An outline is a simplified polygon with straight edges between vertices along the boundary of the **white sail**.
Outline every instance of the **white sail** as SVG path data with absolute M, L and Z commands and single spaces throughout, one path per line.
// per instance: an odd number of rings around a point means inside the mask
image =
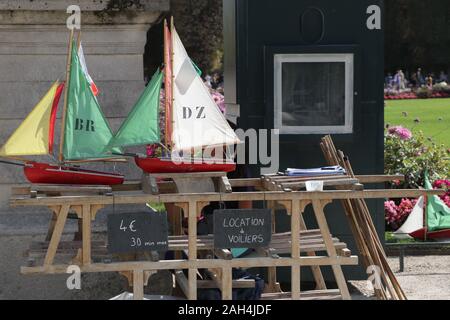
M 173 107 L 173 129 L 172 138 L 174 151 L 189 151 L 192 149 L 210 148 L 215 146 L 230 145 L 240 143 L 239 139 L 229 125 L 211 96 L 209 90 L 204 83 L 196 71 L 175 29 L 174 28 L 172 33 L 173 49 L 173 75 L 174 73 L 173 96 L 174 100 Z
M 424 215 L 423 211 L 424 203 L 424 196 L 420 196 L 415 206 L 410 214 L 402 226 L 398 230 L 393 233 L 394 237 L 399 239 L 412 238 L 408 234 L 423 228 L 424 224 Z

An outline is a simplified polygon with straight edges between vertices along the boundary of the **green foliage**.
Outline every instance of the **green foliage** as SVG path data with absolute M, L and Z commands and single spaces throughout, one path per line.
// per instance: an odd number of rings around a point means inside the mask
M 449 65 L 448 53 L 450 49 L 450 43 L 448 40 L 448 14 L 450 11 L 450 1 L 446 0 L 434 0 L 430 1 L 418 0 L 384 0 L 385 10 L 385 69 L 386 73 L 402 68 L 414 72 L 418 67 L 422 67 L 424 72 L 447 70 Z
M 417 241 L 414 239 L 398 239 L 394 236 L 393 232 L 385 232 L 385 242 L 388 243 L 395 243 L 399 244 L 404 243 L 414 243 Z
M 450 176 L 450 166 L 449 155 L 444 145 L 439 145 L 425 138 L 421 131 L 408 140 L 403 140 L 394 135 L 388 134 L 385 135 L 385 174 L 401 174 L 405 175 L 405 182 L 399 185 L 401 187 L 412 188 L 416 188 L 424 186 L 424 174 L 427 169 L 432 181 L 439 179 L 448 179 Z
M 223 44 L 223 19 L 222 0 L 171 0 L 171 14 L 173 15 L 176 28 L 187 51 L 192 60 L 197 64 L 204 74 L 209 74 L 222 68 Z

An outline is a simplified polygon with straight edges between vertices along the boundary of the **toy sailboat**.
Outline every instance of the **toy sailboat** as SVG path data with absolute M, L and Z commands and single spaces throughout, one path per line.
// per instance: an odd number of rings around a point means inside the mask
M 125 147 L 148 144 L 161 144 L 159 116 L 160 91 L 164 77 L 165 97 L 165 143 L 164 148 L 169 151 L 167 157 L 135 156 L 135 162 L 144 172 L 153 173 L 172 173 L 221 171 L 226 172 L 234 171 L 236 166 L 229 153 L 225 152 L 231 146 L 240 143 L 239 139 L 228 123 L 215 102 L 188 55 L 172 23 L 170 29 L 165 21 L 164 26 L 164 71 L 157 70 L 144 92 L 119 130 L 109 144 L 109 147 Z
M 395 237 L 400 239 L 411 237 L 418 240 L 434 240 L 438 241 L 450 239 L 450 209 L 438 195 L 434 195 L 430 196 L 420 196 L 408 217 L 400 228 L 393 233 Z M 428 178 L 428 173 L 425 176 L 425 189 L 432 191 L 433 187 Z
M 95 87 L 87 71 L 80 42 L 78 46 L 73 39 L 73 31 L 71 31 L 70 37 L 67 68 L 66 84 L 56 81 L 49 90 L 3 146 L 0 150 L 0 157 L 23 162 L 25 176 L 31 183 L 54 184 L 108 185 L 121 184 L 124 180 L 123 175 L 82 169 L 67 163 L 72 162 L 85 162 L 94 161 L 112 157 L 102 152 L 112 136 L 112 132 L 101 110 L 93 91 Z M 44 163 L 28 160 L 22 157 L 31 156 L 53 155 L 54 135 L 58 103 L 65 86 L 65 97 L 61 128 L 59 157 L 58 162 L 54 164 Z

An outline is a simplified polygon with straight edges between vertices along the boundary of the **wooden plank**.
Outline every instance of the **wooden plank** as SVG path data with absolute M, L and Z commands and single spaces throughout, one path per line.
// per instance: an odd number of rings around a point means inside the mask
M 226 176 L 226 172 L 190 172 L 188 173 L 155 173 L 151 175 L 155 177 L 156 178 L 168 178 L 172 179 L 177 178 L 202 178 L 217 177 Z
M 82 232 L 82 264 L 90 264 L 91 262 L 91 206 L 88 204 L 83 205 Z
M 82 247 L 82 242 L 80 241 L 60 241 L 58 248 L 61 249 L 77 249 Z M 34 250 L 32 249 L 38 250 L 40 249 L 45 250 L 47 249 L 49 245 L 49 241 L 34 241 L 30 243 L 29 249 Z M 91 241 L 92 247 L 95 248 L 106 248 L 106 241 L 97 240 L 95 241 Z
M 231 183 L 232 188 L 241 187 L 256 187 L 254 188 L 262 187 L 262 182 L 260 178 L 245 178 L 243 179 L 229 179 L 230 185 Z
M 299 259 L 300 255 L 300 236 L 299 238 L 300 230 L 300 211 L 303 211 L 304 205 L 299 202 L 301 201 L 292 201 L 291 222 L 291 257 L 294 259 Z M 300 266 L 291 266 L 291 285 L 292 299 L 297 300 L 300 298 Z
M 342 299 L 341 294 L 340 296 L 339 290 L 333 289 L 326 290 L 319 290 L 305 291 L 301 292 L 300 296 L 300 300 L 333 300 Z M 282 293 L 264 293 L 261 298 L 261 300 L 284 300 L 291 299 L 291 292 L 284 292 Z
M 406 180 L 404 175 L 357 175 L 355 176 L 360 182 L 361 183 L 365 184 L 376 183 L 380 183 L 391 182 L 395 180 L 402 181 Z
M 62 193 L 90 193 L 105 194 L 109 194 L 112 192 L 112 188 L 109 186 L 87 185 L 31 185 L 30 191 L 35 191 L 39 193 L 53 192 Z
M 56 206 L 52 208 L 51 207 L 52 213 L 52 217 L 50 222 L 45 240 L 48 241 L 50 241 L 52 235 L 56 225 L 57 217 L 58 216 L 57 213 L 61 210 L 61 206 Z
M 222 268 L 223 267 L 241 268 L 262 267 L 289 267 L 293 265 L 307 266 L 352 265 L 358 265 L 358 256 L 344 257 L 322 257 L 324 256 L 309 257 L 305 256 L 297 259 L 286 258 L 282 257 L 278 259 L 266 258 L 243 258 L 226 261 L 215 259 L 205 259 L 193 261 L 185 260 L 162 260 L 158 262 L 144 261 L 134 261 L 107 263 L 93 263 L 89 265 L 80 266 L 81 272 L 117 272 L 122 271 L 145 270 L 194 269 Z M 21 267 L 21 273 L 26 274 L 44 273 L 49 274 L 65 273 L 69 265 L 47 265 L 35 267 Z
M 31 189 L 30 185 L 26 184 L 22 185 L 12 186 L 11 189 L 11 195 L 14 196 L 28 196 L 30 193 Z
M 38 197 L 35 199 L 24 197 L 11 197 L 10 202 L 10 206 L 47 206 L 60 205 L 63 203 L 68 203 L 72 205 L 95 204 L 103 205 L 122 204 L 140 204 L 150 202 L 157 202 L 170 203 L 196 201 L 247 201 L 251 198 L 253 201 L 286 200 L 317 200 L 328 199 L 332 200 L 341 199 L 369 199 L 386 198 L 417 197 L 424 195 L 440 195 L 445 192 L 441 190 L 378 189 L 374 190 L 353 191 L 349 190 L 330 190 L 319 192 L 296 191 L 287 193 L 278 191 L 256 192 L 213 193 L 193 194 L 165 194 L 155 195 L 133 194 L 116 194 L 112 197 L 98 196 L 72 196 L 50 197 Z
M 327 289 L 326 288 L 326 284 L 321 270 L 319 266 L 311 266 L 311 270 L 313 274 L 314 279 L 316 283 L 316 289 L 323 290 Z M 300 223 L 300 234 L 306 230 L 307 230 L 307 227 L 303 217 L 304 207 L 303 210 L 299 217 Z M 300 251 L 305 250 L 308 256 L 316 256 L 316 251 L 314 250 L 308 250 L 308 248 L 303 248 L 305 247 L 301 246 Z M 299 240 L 304 240 L 301 236 Z
M 254 288 L 255 286 L 255 280 L 251 279 L 238 279 L 232 281 L 232 289 L 250 288 Z M 217 288 L 221 289 L 217 286 L 217 282 L 212 280 L 198 280 L 197 283 L 197 288 L 200 289 L 212 289 Z
M 318 226 L 321 231 L 324 242 L 327 249 L 328 256 L 332 258 L 337 257 L 337 253 L 330 235 L 330 231 L 323 211 L 324 207 L 329 201 L 325 200 L 320 201 L 316 200 L 312 202 L 314 210 L 314 214 L 316 218 Z M 346 281 L 343 274 L 341 265 L 331 265 L 335 278 L 335 279 L 343 299 L 347 300 L 351 299 L 348 289 Z
M 395 180 L 404 181 L 404 175 L 357 175 L 354 177 L 362 183 L 376 183 L 389 182 Z M 260 178 L 245 178 L 241 179 L 228 179 L 232 187 L 253 187 L 258 188 L 262 186 L 262 182 Z M 142 186 L 141 181 L 125 181 L 123 184 L 111 186 L 113 192 L 138 191 L 142 190 Z M 20 185 L 14 185 L 11 189 L 12 196 L 29 195 L 30 193 L 30 184 L 22 184 Z M 172 189 L 169 187 L 174 185 L 172 181 L 160 181 L 157 186 L 161 189 Z M 292 179 L 297 179 L 302 177 L 279 176 L 287 180 Z M 337 175 L 336 178 L 349 177 L 346 175 Z M 318 179 L 320 179 L 324 177 L 316 177 Z M 309 177 L 310 180 L 315 177 Z
M 318 244 L 314 245 L 302 246 L 301 245 L 300 252 L 303 253 L 326 251 L 326 246 L 323 244 Z M 287 246 L 282 246 L 276 247 L 278 246 L 273 246 L 272 249 L 273 249 L 275 254 L 284 254 L 291 253 L 291 248 Z M 344 243 L 334 243 L 336 250 L 348 248 L 346 247 L 348 246 Z
M 197 203 L 193 201 L 189 201 L 188 224 L 188 235 L 189 239 L 188 246 L 188 257 L 190 262 L 193 262 L 197 260 L 197 211 L 196 213 L 197 207 Z M 196 285 L 197 277 L 197 269 L 193 268 L 189 268 L 188 274 L 189 276 L 189 287 L 188 292 L 189 290 L 188 299 L 191 300 L 197 300 L 197 289 Z
M 301 181 L 316 180 L 335 179 L 339 179 L 346 178 L 350 177 L 348 175 L 340 174 L 328 174 L 330 175 L 325 175 L 305 176 L 285 176 L 287 175 L 279 176 L 273 176 L 266 178 L 267 180 L 278 183 L 284 182 Z
M 221 281 L 222 285 L 221 290 L 222 296 L 222 300 L 232 300 L 232 268 L 228 267 L 226 267 L 222 269 L 222 277 Z
M 111 186 L 112 191 L 115 192 L 135 191 L 143 190 L 142 189 L 142 182 L 140 181 L 125 181 L 124 183 L 119 185 L 115 185 Z
M 123 184 L 119 185 L 115 185 L 111 186 L 113 192 L 124 192 L 137 191 L 141 191 L 143 190 L 142 181 L 125 181 Z M 176 187 L 173 181 L 157 181 L 157 185 L 159 190 L 159 193 L 175 193 L 176 191 Z
M 344 256 L 347 257 L 351 256 L 351 251 L 347 248 L 341 248 L 343 249 L 338 249 L 338 253 L 340 256 Z
M 323 185 L 324 187 L 337 186 L 346 186 L 353 185 L 359 182 L 359 180 L 352 178 L 348 178 L 346 179 L 341 179 L 325 180 L 321 180 L 323 181 Z M 280 184 L 282 188 L 289 188 L 293 190 L 303 189 L 306 188 L 306 181 L 304 182 L 290 182 L 284 183 L 284 182 Z
M 134 300 L 143 300 L 144 296 L 144 272 L 141 270 L 134 270 L 133 273 L 133 296 Z
M 44 267 L 52 264 L 63 232 L 67 217 L 70 207 L 69 205 L 63 205 L 57 215 L 57 219 L 55 225 L 54 231 L 53 231 L 47 252 L 44 262 Z

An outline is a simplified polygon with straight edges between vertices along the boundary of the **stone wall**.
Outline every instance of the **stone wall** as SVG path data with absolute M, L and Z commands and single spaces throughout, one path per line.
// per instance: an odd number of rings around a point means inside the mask
M 66 7 L 75 3 L 81 7 L 82 42 L 89 71 L 100 91 L 99 102 L 114 130 L 118 128 L 144 88 L 143 56 L 148 31 L 164 12 L 169 10 L 169 0 L 141 0 L 137 1 L 103 0 L 8 0 L 0 2 L 0 144 L 4 143 L 9 136 L 46 92 L 55 79 L 65 80 L 65 67 L 69 32 L 66 26 Z M 25 182 L 21 168 L 0 164 L 0 245 L 3 249 L 0 260 L 0 268 L 2 272 L 0 279 L 0 298 L 26 298 L 38 296 L 29 293 L 45 289 L 50 291 L 52 297 L 64 296 L 68 298 L 67 292 L 62 292 L 64 285 L 43 281 L 40 286 L 30 291 L 17 288 L 19 281 L 32 285 L 32 279 L 14 280 L 10 279 L 23 279 L 19 275 L 20 264 L 24 262 L 20 254 L 24 243 L 28 243 L 29 237 L 38 236 L 44 233 L 50 216 L 47 210 L 34 208 L 10 208 L 8 201 L 12 184 Z M 128 178 L 139 178 L 139 172 L 134 165 L 121 164 L 114 168 L 126 174 Z M 97 169 L 114 170 L 113 164 L 99 164 L 92 166 Z M 2 258 L 17 256 L 16 263 L 8 263 Z M 99 231 L 105 225 L 97 221 Z M 56 129 L 56 140 L 59 140 L 59 129 Z M 104 213 L 98 216 L 104 223 Z
M 82 41 L 89 71 L 100 90 L 99 101 L 114 130 L 118 127 L 144 88 L 143 59 L 147 31 L 163 12 L 169 10 L 169 0 L 142 0 L 132 7 L 121 11 L 113 9 L 120 1 L 103 1 L 89 0 L 73 1 L 49 0 L 43 1 L 15 0 L 0 2 L 0 143 L 4 142 L 56 79 L 65 80 L 65 67 L 69 32 L 65 25 L 67 17 L 66 9 L 69 4 L 78 4 L 82 11 L 81 21 L 82 25 Z M 0 213 L 8 212 L 9 191 L 12 184 L 25 182 L 21 168 L 0 165 Z M 133 167 L 126 167 L 122 165 L 121 169 L 132 178 L 138 173 Z M 112 167 L 108 165 L 97 165 L 98 169 Z M 59 129 L 56 134 L 59 140 Z

